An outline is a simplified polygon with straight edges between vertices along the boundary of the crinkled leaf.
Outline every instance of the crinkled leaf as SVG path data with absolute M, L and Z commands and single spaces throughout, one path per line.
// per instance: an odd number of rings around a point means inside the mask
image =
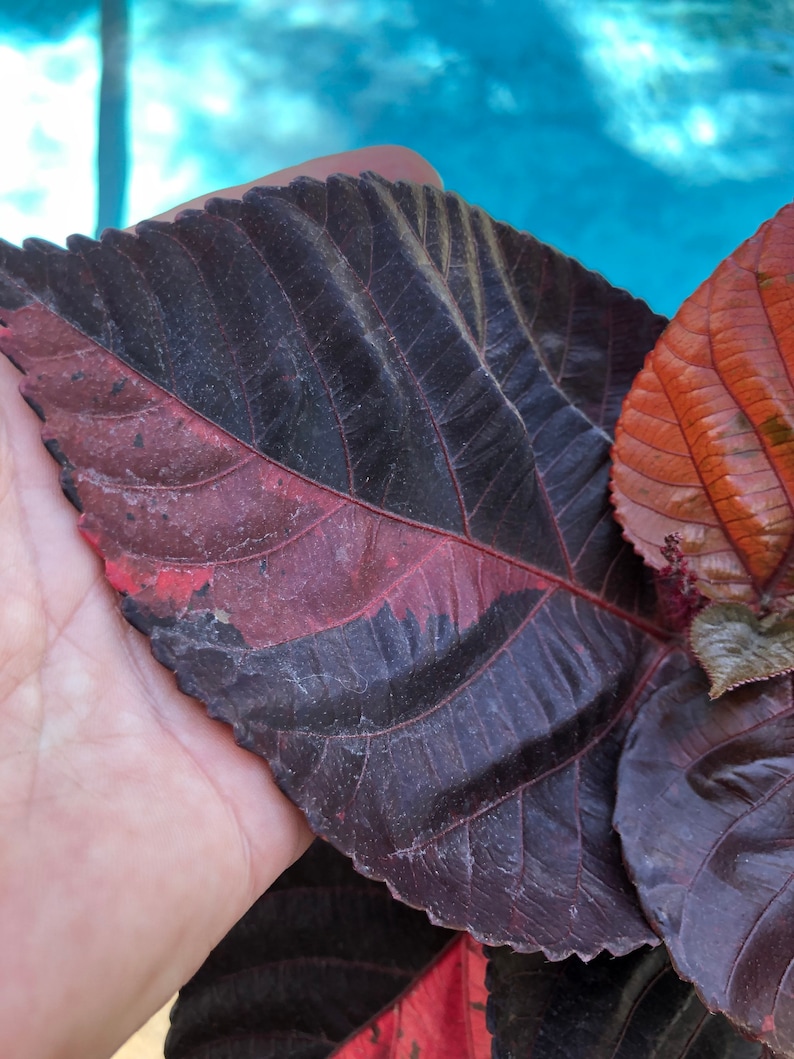
M 765 1042 L 777 1055 L 794 1057 L 794 693 L 790 676 L 738 688 L 711 702 L 703 673 L 692 667 L 654 695 L 642 707 L 628 737 L 620 765 L 616 823 L 622 837 L 624 853 L 647 915 L 664 938 L 678 972 L 695 983 L 708 1008 L 725 1012 L 743 1032 Z
M 334 1059 L 491 1059 L 492 1039 L 485 1020 L 487 993 L 485 985 L 486 960 L 481 946 L 465 933 L 458 936 L 422 974 L 396 1003 L 333 1053 Z
M 603 955 L 586 964 L 574 957 L 558 963 L 549 963 L 539 954 L 518 954 L 507 949 L 492 950 L 487 979 L 490 990 L 488 1021 L 494 1035 L 493 1059 L 617 1059 L 760 1059 L 761 1045 L 743 1040 L 724 1017 L 710 1014 L 697 997 L 693 988 L 675 973 L 663 948 L 639 950 L 617 961 Z
M 608 502 L 609 429 L 625 388 L 663 324 L 646 306 L 530 237 L 498 224 L 452 195 L 369 176 L 254 190 L 241 203 L 216 200 L 170 224 L 144 223 L 135 235 L 106 231 L 100 243 L 73 236 L 68 253 L 40 242 L 0 247 L 1 348 L 28 373 L 22 390 L 46 419 L 45 439 L 64 467 L 65 488 L 84 508 L 80 529 L 104 557 L 110 581 L 127 596 L 123 612 L 152 639 L 153 652 L 216 717 L 232 723 L 240 743 L 266 756 L 282 789 L 304 809 L 312 826 L 437 922 L 470 929 L 478 938 L 554 954 L 628 951 L 651 937 L 624 873 L 611 827 L 617 750 L 638 695 L 651 683 L 663 651 L 641 565 L 621 538 Z
M 773 612 L 760 619 L 743 603 L 712 604 L 697 614 L 691 625 L 690 642 L 693 651 L 708 675 L 711 683 L 710 696 L 715 699 L 727 691 L 740 685 L 771 676 L 781 675 L 794 669 L 794 620 L 781 618 Z
M 794 300 L 794 205 L 787 205 L 727 258 L 682 306 L 658 342 L 626 400 L 616 432 L 614 494 L 618 514 L 627 535 L 650 564 L 660 570 L 666 563 L 661 552 L 669 535 L 678 534 L 682 551 L 703 595 L 717 601 L 746 603 L 759 608 L 789 609 L 794 603 Z
M 296 865 L 289 869 L 233 928 L 179 993 L 165 1047 L 166 1059 L 268 1059 L 317 1059 L 330 1055 L 338 1045 L 402 993 L 456 935 L 430 924 L 422 913 L 395 902 L 384 885 L 367 880 L 353 871 L 350 861 L 319 839 Z

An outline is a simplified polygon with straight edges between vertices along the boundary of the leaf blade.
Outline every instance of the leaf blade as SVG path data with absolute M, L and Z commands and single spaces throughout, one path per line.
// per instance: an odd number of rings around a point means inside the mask
M 557 964 L 546 963 L 538 954 L 522 955 L 505 950 L 492 950 L 487 979 L 491 989 L 488 1020 L 494 1034 L 494 1059 L 556 1059 L 563 1039 L 567 1059 L 644 1059 L 651 1054 L 656 1059 L 688 1059 L 692 1056 L 719 1056 L 723 1059 L 761 1059 L 761 1046 L 741 1039 L 725 1018 L 709 1014 L 697 998 L 691 986 L 677 977 L 663 948 L 638 950 L 616 962 L 602 955 L 586 965 L 574 957 Z
M 228 1059 L 271 1056 L 275 1059 L 320 1059 L 405 991 L 455 936 L 430 925 L 422 914 L 393 902 L 384 887 L 356 875 L 349 861 L 319 839 L 232 928 L 182 990 L 172 1011 L 165 1058 L 210 1057 L 222 1051 Z
M 662 569 L 664 540 L 675 532 L 700 590 L 708 599 L 782 609 L 792 603 L 791 549 L 794 538 L 794 343 L 790 323 L 794 292 L 789 281 L 794 265 L 794 207 L 787 205 L 728 257 L 683 305 L 657 343 L 630 392 L 616 431 L 613 498 L 626 534 L 653 568 Z
M 248 746 L 268 755 L 278 781 L 324 833 L 407 900 L 486 939 L 554 952 L 625 951 L 651 938 L 633 900 L 610 828 L 616 754 L 639 688 L 652 680 L 665 648 L 640 568 L 614 526 L 607 496 L 609 418 L 618 389 L 642 351 L 625 333 L 639 321 L 639 338 L 659 325 L 648 309 L 547 249 L 435 190 L 340 179 L 260 192 L 166 226 L 146 224 L 136 237 L 110 234 L 99 244 L 75 238 L 70 255 L 39 247 L 1 250 L 0 260 L 19 291 L 1 347 L 29 372 L 25 392 L 47 410 L 46 435 L 61 445 L 71 489 L 85 506 L 81 527 L 103 556 L 130 620 L 151 636 L 155 653 Z M 569 338 L 578 310 L 584 320 L 601 320 L 595 344 Z M 544 286 L 551 272 L 577 277 L 565 290 Z M 372 446 L 361 426 L 364 406 L 376 431 Z M 583 380 L 597 381 L 595 402 L 583 399 Z M 551 842 L 535 854 L 538 834 Z
M 464 934 L 452 942 L 396 1003 L 333 1052 L 333 1059 L 445 1059 L 491 1059 L 491 1035 L 486 1028 L 485 1013 L 487 998 L 485 983 L 486 960 L 481 947 Z
M 649 918 L 664 939 L 679 974 L 694 982 L 708 1008 L 725 1012 L 740 1029 L 784 1057 L 794 1054 L 794 1007 L 791 982 L 794 939 L 791 928 L 791 882 L 794 872 L 789 834 L 794 792 L 792 760 L 792 678 L 776 677 L 759 686 L 743 686 L 711 703 L 701 671 L 683 667 L 680 676 L 644 703 L 631 730 L 621 759 L 616 821 L 628 865 Z

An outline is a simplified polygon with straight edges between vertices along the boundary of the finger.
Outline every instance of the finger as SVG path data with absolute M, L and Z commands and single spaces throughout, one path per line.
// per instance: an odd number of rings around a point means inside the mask
M 153 218 L 157 220 L 173 220 L 180 211 L 187 209 L 202 209 L 207 199 L 214 197 L 239 198 L 252 187 L 266 185 L 285 185 L 299 176 L 309 176 L 322 180 L 335 173 L 345 173 L 356 176 L 363 171 L 373 171 L 392 181 L 403 180 L 431 184 L 439 188 L 443 186 L 440 175 L 420 154 L 402 146 L 384 145 L 364 148 L 322 157 L 266 175 L 251 182 L 200 196 Z

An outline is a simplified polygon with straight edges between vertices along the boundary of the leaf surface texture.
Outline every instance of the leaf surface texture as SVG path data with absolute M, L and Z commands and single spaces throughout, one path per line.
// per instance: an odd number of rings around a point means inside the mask
M 709 1009 L 726 1012 L 742 1032 L 763 1042 L 778 1056 L 794 1057 L 794 716 L 794 700 L 790 675 L 740 687 L 711 702 L 706 680 L 700 669 L 690 668 L 648 699 L 631 728 L 621 760 L 616 818 L 627 862 L 647 915 L 663 937 L 678 973 L 695 984 Z
M 743 1040 L 724 1017 L 710 1014 L 695 994 L 694 988 L 676 975 L 663 948 L 638 950 L 617 961 L 603 954 L 586 965 L 575 957 L 553 964 L 538 954 L 518 954 L 506 949 L 492 950 L 487 979 L 491 990 L 487 1020 L 495 1035 L 493 1059 L 655 1059 L 761 1059 L 761 1045 Z
M 794 206 L 787 205 L 718 266 L 713 275 L 688 298 L 664 332 L 630 391 L 616 432 L 614 494 L 618 514 L 628 536 L 650 564 L 658 569 L 664 565 L 662 550 L 669 535 L 678 534 L 684 555 L 703 595 L 719 602 L 740 602 L 764 609 L 790 609 L 794 601 L 794 288 Z
M 349 860 L 319 839 L 232 928 L 181 992 L 172 1012 L 165 1059 L 325 1059 L 339 1044 L 396 999 L 456 936 L 430 924 L 424 914 L 393 901 L 384 885 L 367 880 L 355 872 Z
M 34 240 L 22 250 L 0 244 L 0 348 L 27 373 L 22 390 L 45 419 L 44 438 L 63 466 L 64 490 L 83 510 L 79 528 L 100 553 L 130 621 L 150 636 L 155 656 L 249 748 L 267 757 L 279 785 L 306 812 L 311 825 L 407 902 L 425 908 L 435 922 L 470 930 L 478 939 L 552 954 L 624 952 L 652 939 L 622 867 L 611 825 L 617 752 L 638 697 L 653 687 L 666 647 L 645 573 L 612 518 L 607 489 L 611 432 L 621 399 L 664 323 L 643 304 L 535 240 L 432 188 L 388 183 L 372 175 L 253 190 L 240 202 L 215 200 L 171 224 L 143 223 L 135 235 L 108 231 L 99 242 L 72 236 L 68 252 Z
M 487 996 L 485 984 L 486 961 L 482 947 L 464 932 L 455 939 L 394 1004 L 333 1053 L 333 1059 L 492 1059 L 492 1040 L 485 1019 Z

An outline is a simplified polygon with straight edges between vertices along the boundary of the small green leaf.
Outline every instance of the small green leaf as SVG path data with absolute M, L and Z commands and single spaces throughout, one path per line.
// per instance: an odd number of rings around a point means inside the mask
M 713 699 L 740 685 L 794 671 L 794 619 L 774 614 L 759 618 L 746 605 L 734 603 L 710 605 L 694 619 L 690 632 L 690 643 L 693 651 L 708 675 L 711 685 L 709 695 Z

